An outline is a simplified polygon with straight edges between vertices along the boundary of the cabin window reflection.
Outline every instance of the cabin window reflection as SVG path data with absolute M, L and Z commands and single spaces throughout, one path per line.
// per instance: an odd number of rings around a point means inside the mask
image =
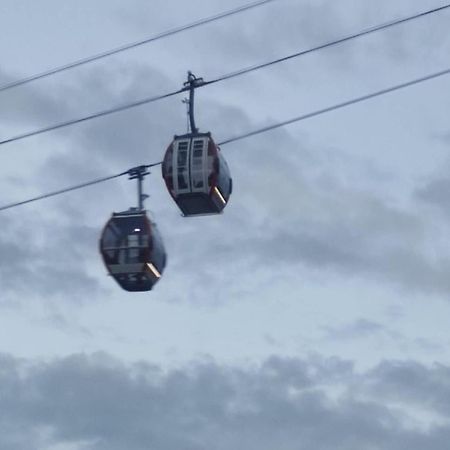
M 135 234 L 133 234 L 128 236 L 128 244 L 127 242 L 128 250 L 128 259 L 127 263 L 131 264 L 140 262 L 139 261 L 139 235 Z
M 179 167 L 178 170 L 178 185 L 179 189 L 186 189 L 188 186 L 187 172 L 186 168 Z
M 186 165 L 187 153 L 187 151 L 185 150 L 179 150 L 178 154 L 178 158 L 177 162 L 179 166 L 183 166 Z
M 103 245 L 106 247 L 115 247 L 117 244 L 118 235 L 116 233 L 113 229 L 111 225 L 105 229 L 105 231 L 103 237 Z
M 117 235 L 110 224 L 105 230 L 103 236 L 102 242 L 102 246 L 106 255 L 111 261 L 116 255 L 117 257 L 115 248 L 118 246 L 118 239 Z

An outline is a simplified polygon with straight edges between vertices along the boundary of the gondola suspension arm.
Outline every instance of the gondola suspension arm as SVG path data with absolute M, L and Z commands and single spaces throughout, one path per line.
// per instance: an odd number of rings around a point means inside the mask
M 201 86 L 205 83 L 203 78 L 198 78 L 190 71 L 188 71 L 188 80 L 184 84 L 184 89 L 189 91 L 189 106 L 188 110 L 189 120 L 191 131 L 191 133 L 198 134 L 198 128 L 196 127 L 194 113 L 194 101 L 195 89 Z
M 148 197 L 148 195 L 143 193 L 143 181 L 146 175 L 149 175 L 148 166 L 142 165 L 133 168 L 128 171 L 129 179 L 131 180 L 136 179 L 138 188 L 138 211 L 144 211 L 144 202 Z

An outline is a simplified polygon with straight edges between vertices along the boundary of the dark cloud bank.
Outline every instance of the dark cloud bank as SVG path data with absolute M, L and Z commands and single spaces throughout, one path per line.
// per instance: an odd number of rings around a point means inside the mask
M 181 369 L 166 371 L 146 363 L 138 363 L 127 366 L 105 354 L 84 355 L 80 354 L 48 362 L 32 363 L 6 355 L 0 356 L 0 448 L 7 450 L 66 448 L 83 450 L 154 449 L 242 449 L 334 449 L 350 450 L 379 449 L 447 449 L 450 432 L 448 424 L 450 391 L 449 378 L 450 368 L 443 366 L 426 367 L 412 362 L 384 362 L 375 368 L 361 374 L 356 371 L 351 363 L 334 358 L 286 359 L 272 357 L 260 365 L 243 368 L 222 366 L 207 360 L 188 365 Z

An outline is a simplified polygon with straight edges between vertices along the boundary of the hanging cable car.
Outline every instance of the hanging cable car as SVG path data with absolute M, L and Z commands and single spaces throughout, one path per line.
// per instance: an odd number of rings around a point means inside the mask
M 209 133 L 200 133 L 195 125 L 194 114 L 194 92 L 196 87 L 200 86 L 204 81 L 200 78 L 196 78 L 190 71 L 185 86 L 189 86 L 189 116 L 191 132 L 180 136 L 176 136 L 166 151 L 162 166 L 162 175 L 165 181 L 168 191 L 182 212 L 184 216 L 190 216 L 221 213 L 228 202 L 232 191 L 232 180 L 228 166 L 222 154 Z
M 143 207 L 143 201 L 146 197 L 142 192 L 142 180 L 147 173 L 145 165 L 130 170 L 130 179 L 137 179 L 139 192 L 139 207 L 130 209 L 124 212 L 114 213 L 104 227 L 100 240 L 100 251 L 105 265 L 109 273 L 124 290 L 131 291 L 149 291 L 161 277 L 166 263 L 166 255 L 161 236 L 155 223 L 151 221 Z

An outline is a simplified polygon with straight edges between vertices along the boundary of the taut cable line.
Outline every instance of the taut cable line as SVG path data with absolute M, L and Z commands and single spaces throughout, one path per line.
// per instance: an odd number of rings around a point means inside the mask
M 233 78 L 302 56 L 330 47 L 398 25 L 427 16 L 431 14 L 444 11 L 450 7 L 450 3 L 440 7 L 424 11 L 410 16 L 395 20 L 354 33 L 309 49 L 300 51 L 268 62 L 241 69 L 218 77 L 209 81 L 204 81 L 196 87 L 204 87 Z M 0 145 L 6 144 L 44 133 L 59 129 L 116 113 L 171 97 L 179 94 L 188 91 L 189 87 L 184 88 L 174 91 L 155 96 L 145 98 L 137 101 L 124 104 L 94 113 L 75 119 L 62 122 L 39 129 L 23 133 L 6 139 L 0 140 Z
M 282 127 L 318 116 L 356 104 L 419 84 L 428 81 L 450 74 L 450 68 L 408 81 L 371 93 L 342 102 L 299 116 L 283 121 L 232 137 L 223 140 L 217 144 L 222 146 Z M 65 193 L 82 188 L 114 179 L 128 174 L 137 168 L 133 168 L 115 175 L 104 177 L 74 186 L 66 188 L 15 203 L 13 203 L 0 207 L 0 211 L 2 211 L 33 202 Z M 139 167 L 151 168 L 162 164 L 162 162 L 158 162 Z

